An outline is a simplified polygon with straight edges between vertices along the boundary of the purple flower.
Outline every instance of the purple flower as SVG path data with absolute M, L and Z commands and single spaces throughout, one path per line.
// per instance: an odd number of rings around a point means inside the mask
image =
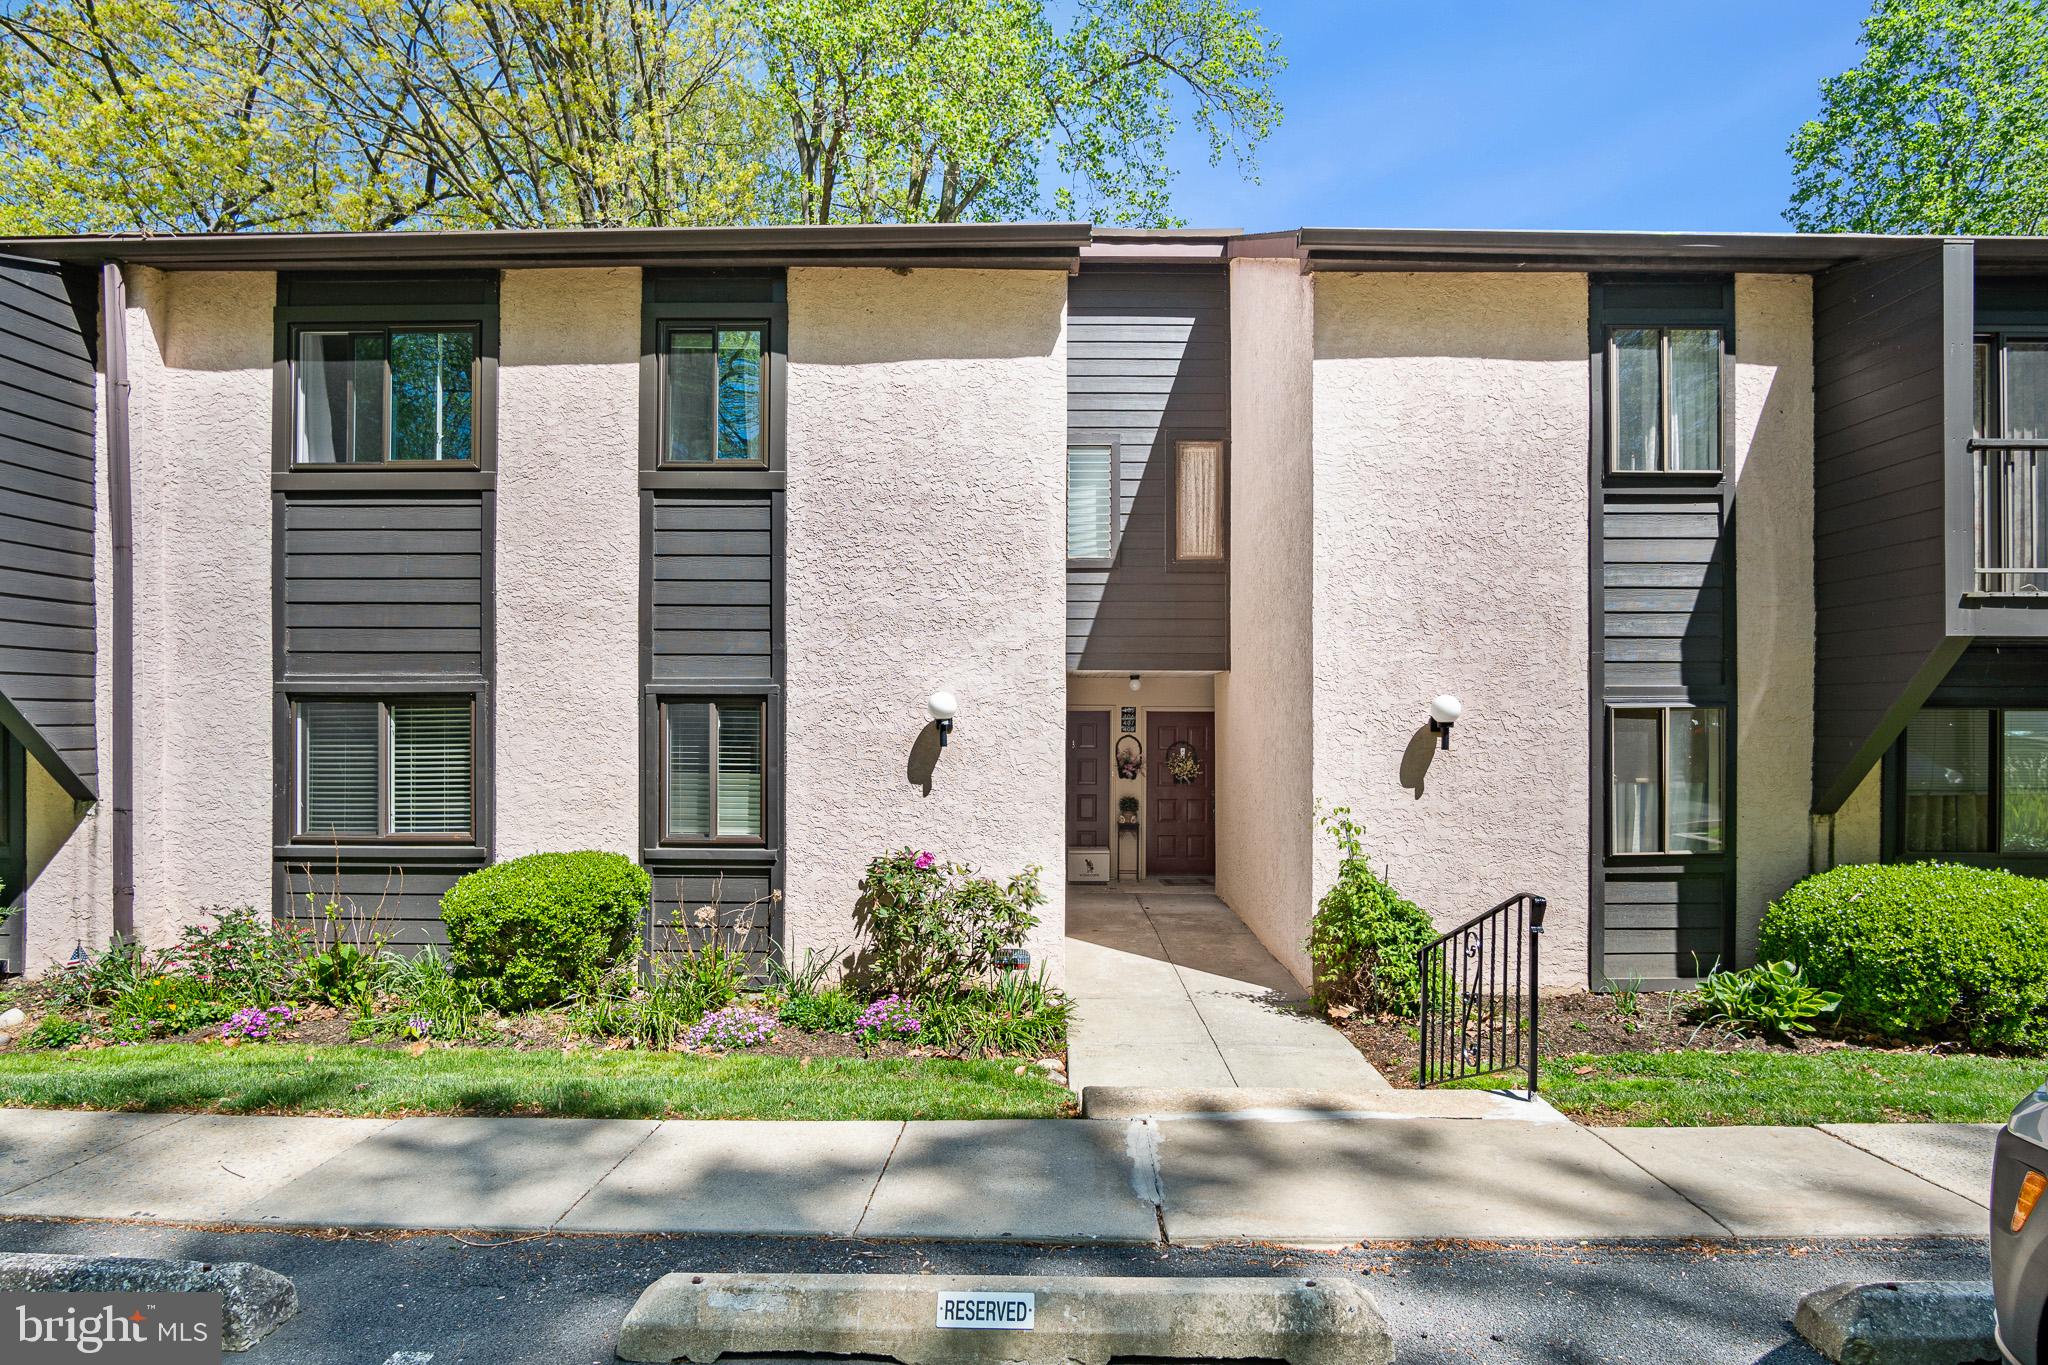
M 775 1016 L 741 1005 L 730 1005 L 707 1014 L 685 1034 L 682 1040 L 685 1047 L 695 1049 L 709 1047 L 730 1050 L 759 1046 L 772 1040 L 780 1025 Z
M 934 855 L 929 852 L 919 852 L 914 864 L 915 869 L 920 871 L 928 870 L 934 866 L 936 861 Z
M 432 1020 L 425 1016 L 417 1014 L 409 1017 L 406 1023 L 407 1030 L 414 1038 L 423 1039 L 430 1034 L 432 1027 Z
M 891 994 L 872 1002 L 863 1012 L 855 1024 L 854 1032 L 864 1045 L 884 1036 L 905 1039 L 917 1036 L 923 1025 L 899 995 Z

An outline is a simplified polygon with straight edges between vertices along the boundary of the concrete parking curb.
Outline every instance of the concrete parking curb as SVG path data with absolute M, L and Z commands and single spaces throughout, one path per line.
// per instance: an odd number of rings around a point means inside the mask
M 19 1253 L 0 1253 L 0 1289 L 8 1292 L 130 1294 L 201 1292 L 222 1294 L 222 1346 L 229 1351 L 244 1351 L 300 1312 L 296 1290 L 290 1278 L 248 1262 L 208 1263 L 167 1259 Z
M 1992 1292 L 1988 1282 L 1927 1281 L 1834 1285 L 1803 1297 L 1793 1322 L 1800 1335 L 1827 1359 L 1840 1365 L 1953 1365 L 1961 1361 L 1997 1361 L 2002 1358 L 1996 1344 Z
M 1293 1365 L 1390 1365 L 1394 1350 L 1386 1324 L 1365 1288 L 1347 1279 L 867 1275 L 677 1274 L 667 1275 L 646 1290 L 624 1320 L 617 1348 L 618 1359 L 639 1362 L 689 1361 L 707 1365 L 723 1355 L 878 1355 L 906 1365 L 992 1365 L 1001 1361 L 1027 1365 L 1107 1365 L 1112 1358 L 1281 1359 Z

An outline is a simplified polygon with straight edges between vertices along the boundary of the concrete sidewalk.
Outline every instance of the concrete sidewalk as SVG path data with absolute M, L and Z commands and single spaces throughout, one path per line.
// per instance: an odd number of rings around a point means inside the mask
M 1568 1123 L 1372 1113 L 1257 1108 L 1181 1118 L 845 1123 L 420 1118 L 391 1120 L 109 1114 L 0 1109 L 0 1217 L 46 1216 L 290 1227 L 647 1233 L 747 1233 L 882 1238 L 1196 1244 L 1251 1239 L 1319 1247 L 1368 1240 L 1920 1236 L 1985 1234 L 1993 1125 L 1847 1125 L 1824 1128 L 1588 1129 Z
M 1086 1087 L 1205 1088 L 1264 1087 L 1364 1091 L 1390 1088 L 1353 1045 L 1323 1019 L 1302 1011 L 1304 994 L 1284 968 L 1211 888 L 1144 884 L 1113 886 L 1070 884 L 1067 890 L 1067 991 L 1075 1003 L 1068 1041 L 1069 1077 L 1077 1092 Z

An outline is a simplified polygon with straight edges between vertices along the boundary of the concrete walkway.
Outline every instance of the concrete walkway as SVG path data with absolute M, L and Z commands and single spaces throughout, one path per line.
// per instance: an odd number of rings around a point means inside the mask
M 905 1239 L 1196 1244 L 1251 1239 L 1317 1247 L 1372 1240 L 1919 1236 L 1985 1234 L 1993 1125 L 1849 1125 L 1820 1128 L 1590 1129 L 1552 1118 L 1476 1091 L 1426 1107 L 1396 1091 L 1384 1112 L 1255 1109 L 1174 1119 L 803 1123 L 428 1118 L 388 1120 L 109 1114 L 0 1109 L 0 1218 L 38 1216 L 264 1226 L 638 1233 L 747 1233 Z M 1427 1109 L 1473 1117 L 1407 1117 Z
M 1137 889 L 1070 884 L 1067 894 L 1067 988 L 1076 1004 L 1069 1035 L 1069 1077 L 1076 1090 L 1091 1086 L 1173 1089 L 1283 1088 L 1364 1091 L 1388 1089 L 1385 1081 L 1346 1039 L 1322 1021 L 1299 1012 L 1304 992 L 1230 908 L 1207 887 L 1167 887 L 1146 882 Z

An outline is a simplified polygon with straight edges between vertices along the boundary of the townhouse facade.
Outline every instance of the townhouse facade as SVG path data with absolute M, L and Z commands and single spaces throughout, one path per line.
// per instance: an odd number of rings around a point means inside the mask
M 1039 865 L 1050 897 L 1030 954 L 1059 978 L 1067 880 L 1206 881 L 1304 981 L 1306 924 L 1335 864 L 1316 811 L 1348 805 L 1392 882 L 1448 924 L 1521 889 L 1550 897 L 1545 979 L 1556 988 L 1681 982 L 1750 959 L 1763 906 L 1811 869 L 1919 857 L 2048 869 L 2048 243 L 2033 240 L 1382 231 L 1160 232 L 1030 225 L 32 239 L 0 243 L 0 888 L 8 969 L 35 972 L 119 933 L 161 943 L 212 906 L 255 904 L 316 930 L 337 905 L 401 947 L 440 941 L 439 896 L 465 871 L 530 851 L 601 847 L 639 859 L 655 878 L 654 940 L 714 903 L 761 955 L 844 950 L 866 859 L 907 844 L 1004 874 Z M 1439 696 L 1463 706 L 1447 733 L 1429 720 Z

